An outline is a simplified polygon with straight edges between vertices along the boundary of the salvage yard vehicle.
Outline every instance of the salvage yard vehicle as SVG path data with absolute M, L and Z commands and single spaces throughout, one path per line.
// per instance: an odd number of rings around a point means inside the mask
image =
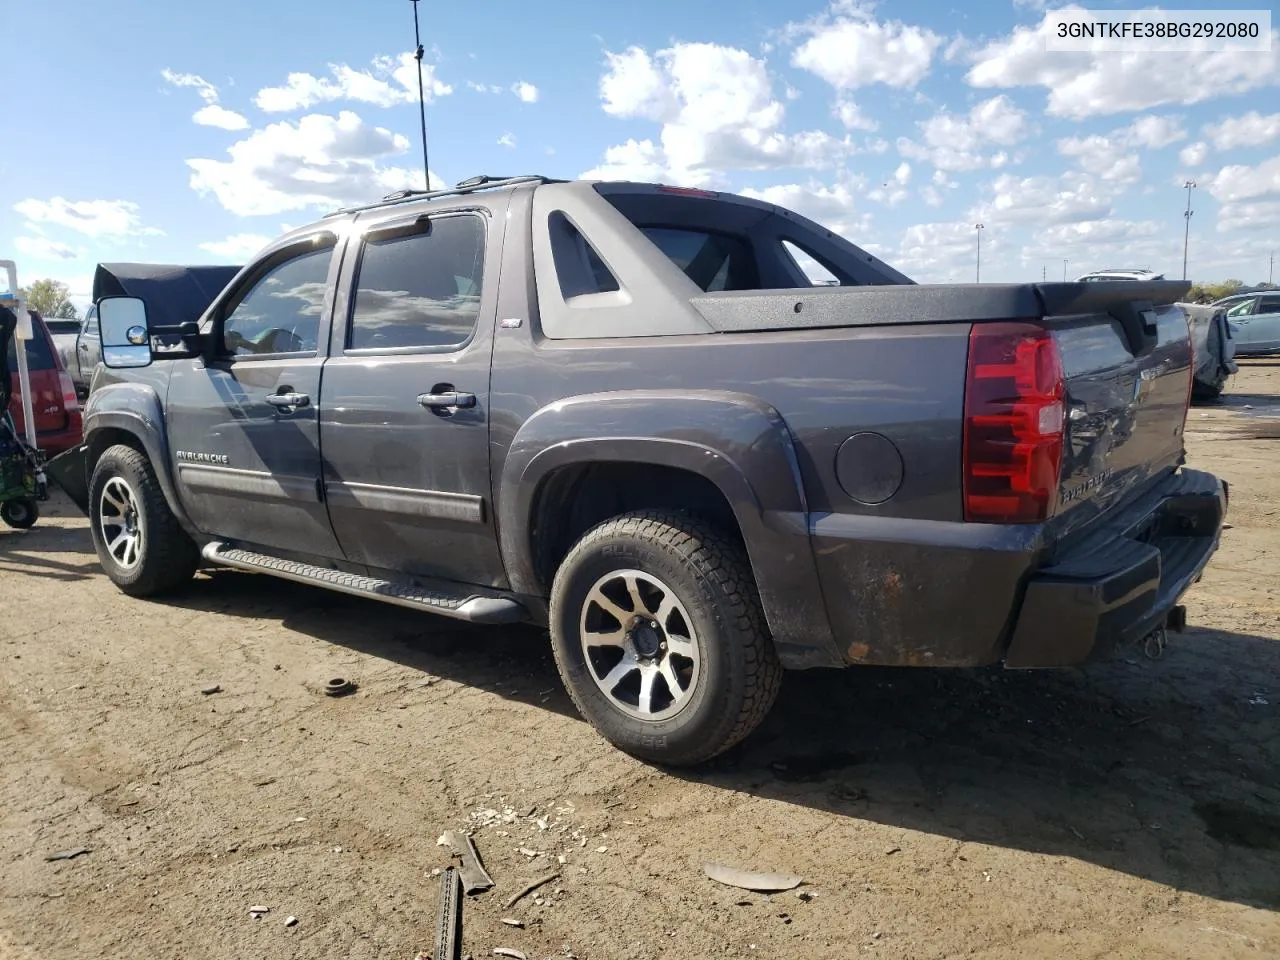
M 1235 295 L 1216 302 L 1213 306 L 1225 310 L 1236 345 L 1236 356 L 1263 356 L 1280 353 L 1280 292 L 1254 292 Z
M 1228 490 L 1215 476 L 1182 467 L 1192 359 L 1181 281 L 921 286 L 846 240 L 786 209 L 736 195 L 647 184 L 556 181 L 533 176 L 465 181 L 454 190 L 404 194 L 334 214 L 276 240 L 201 309 L 184 317 L 160 296 L 96 295 L 104 357 L 87 404 L 85 445 L 55 463 L 55 477 L 88 513 L 101 566 L 125 593 L 149 597 L 182 587 L 202 564 L 259 572 L 473 622 L 547 625 L 560 675 L 579 710 L 614 745 L 668 765 L 700 763 L 741 741 L 767 714 L 784 670 L 855 665 L 1071 667 L 1182 626 L 1181 594 L 1197 579 L 1218 544 Z M 811 284 L 796 257 L 817 261 L 839 284 Z

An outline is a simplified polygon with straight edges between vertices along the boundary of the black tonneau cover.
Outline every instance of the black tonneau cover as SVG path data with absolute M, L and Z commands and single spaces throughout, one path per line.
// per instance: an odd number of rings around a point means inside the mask
M 208 306 L 240 270 L 241 266 L 192 266 L 138 263 L 99 263 L 95 273 L 92 296 L 95 302 L 105 296 L 132 296 L 145 300 L 149 324 L 153 327 L 173 326 L 186 322 L 198 320 Z

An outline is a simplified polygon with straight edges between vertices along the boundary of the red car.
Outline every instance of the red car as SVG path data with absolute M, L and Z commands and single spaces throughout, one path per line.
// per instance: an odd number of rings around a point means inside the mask
M 37 433 L 37 445 L 49 458 L 79 445 L 82 437 L 82 414 L 73 383 L 55 348 L 53 339 L 40 315 L 34 311 L 29 311 L 33 322 L 34 339 L 25 342 L 30 380 L 32 405 Z M 25 438 L 25 427 L 15 351 L 17 341 L 16 336 L 9 346 L 8 365 L 11 372 L 12 394 L 9 408 L 21 437 Z

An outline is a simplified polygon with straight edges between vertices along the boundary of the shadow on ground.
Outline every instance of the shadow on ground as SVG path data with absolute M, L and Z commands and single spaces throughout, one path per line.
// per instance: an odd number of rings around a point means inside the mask
M 1081 671 L 1030 673 L 867 668 L 790 674 L 771 717 L 745 745 L 701 769 L 670 772 L 686 780 L 967 841 L 1075 858 L 1210 897 L 1280 909 L 1280 683 L 1280 643 L 1256 636 L 1194 630 L 1174 640 L 1162 661 L 1152 662 L 1138 653 Z M 174 604 L 241 617 L 277 619 L 299 633 L 576 718 L 559 682 L 543 631 L 526 628 L 483 628 L 434 618 L 253 575 L 221 571 L 197 583 Z M 557 692 L 544 704 L 547 687 Z
M 1173 641 L 1163 660 L 1150 661 L 1137 652 L 1081 671 L 1020 673 L 995 670 L 937 671 L 869 668 L 791 674 L 769 719 L 747 743 L 701 769 L 669 772 L 688 781 L 955 839 L 1077 859 L 1209 897 L 1280 909 L 1280 674 L 1280 643 L 1263 637 L 1194 629 Z M 219 570 L 198 580 L 167 604 L 223 614 L 232 632 L 237 619 L 273 620 L 298 633 L 568 716 L 577 717 L 560 686 L 543 630 L 476 627 L 262 576 Z M 89 535 L 81 528 L 22 539 L 22 551 L 0 555 L 0 568 L 28 564 L 30 574 L 80 577 L 80 567 L 39 559 L 40 549 L 74 552 L 69 541 Z

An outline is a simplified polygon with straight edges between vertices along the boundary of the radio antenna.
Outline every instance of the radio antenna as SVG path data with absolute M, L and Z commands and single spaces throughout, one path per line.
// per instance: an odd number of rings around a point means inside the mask
M 428 152 L 425 113 L 425 97 L 422 73 L 422 61 L 424 50 L 420 40 L 419 28 L 418 5 L 419 0 L 411 0 L 413 7 L 415 38 L 415 48 L 414 57 L 417 63 L 422 148 L 424 169 L 424 189 L 428 191 L 431 189 L 429 174 Z

